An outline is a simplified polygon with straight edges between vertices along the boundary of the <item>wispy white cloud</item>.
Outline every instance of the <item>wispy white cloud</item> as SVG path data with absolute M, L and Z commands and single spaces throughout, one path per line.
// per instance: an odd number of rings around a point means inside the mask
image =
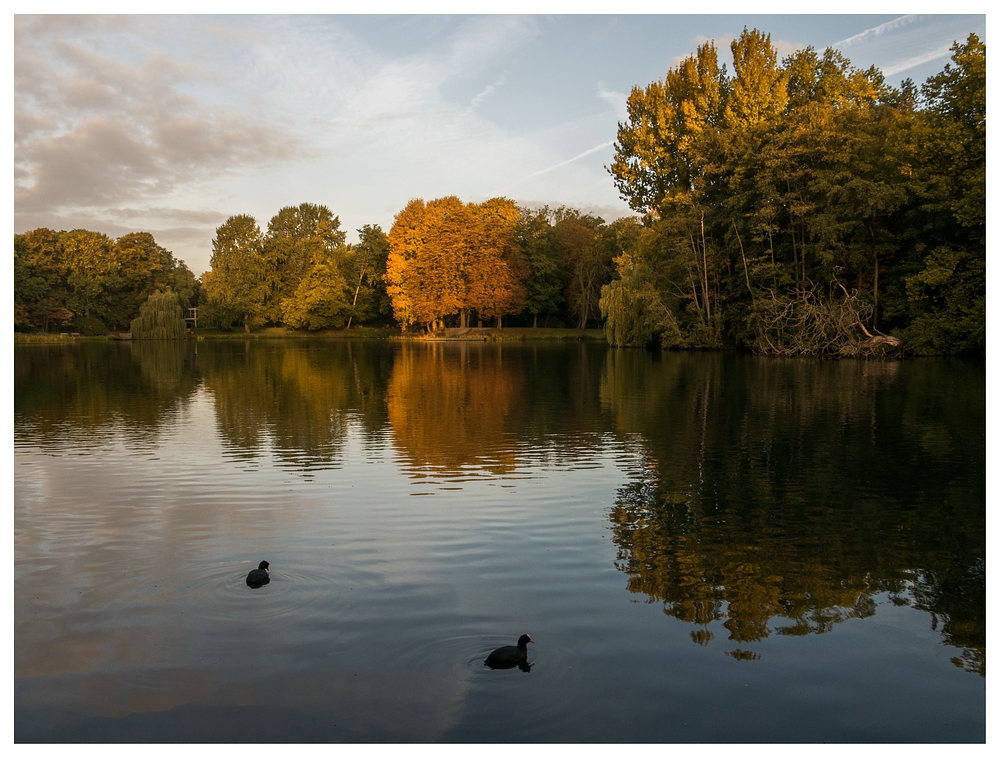
M 899 17 L 834 43 L 833 47 L 839 49 L 853 59 L 861 58 L 873 62 L 887 77 L 909 71 L 919 80 L 928 74 L 929 65 L 947 58 L 955 41 L 964 39 L 969 32 L 975 30 L 982 25 L 982 17 L 961 15 L 921 15 L 911 14 Z
M 623 121 L 627 116 L 627 104 L 628 94 L 621 92 L 613 91 L 606 89 L 603 82 L 598 82 L 598 88 L 597 97 L 609 104 L 614 110 L 616 118 Z
M 494 82 L 475 95 L 470 102 L 470 107 L 475 108 L 479 106 L 485 101 L 504 84 L 506 77 L 506 72 L 503 72 L 499 78 Z

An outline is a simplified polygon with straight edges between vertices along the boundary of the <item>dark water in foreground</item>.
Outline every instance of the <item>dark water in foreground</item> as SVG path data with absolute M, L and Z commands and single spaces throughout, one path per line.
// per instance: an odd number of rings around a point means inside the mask
M 981 742 L 985 740 L 985 366 L 955 361 L 827 362 L 617 351 L 594 345 L 390 344 L 261 341 L 16 347 L 14 367 L 15 741 L 526 742 Z M 529 671 L 484 668 L 489 650 L 530 633 Z M 263 558 L 271 562 L 271 584 L 252 591 L 243 578 Z

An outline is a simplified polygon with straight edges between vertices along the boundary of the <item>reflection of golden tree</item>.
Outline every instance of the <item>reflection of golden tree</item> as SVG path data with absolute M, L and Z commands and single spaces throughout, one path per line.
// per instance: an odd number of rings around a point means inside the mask
M 386 397 L 388 415 L 397 449 L 415 467 L 427 466 L 451 474 L 458 474 L 465 467 L 474 465 L 495 473 L 509 473 L 516 468 L 515 440 L 524 420 L 526 385 L 521 365 L 504 366 L 502 349 L 492 350 L 479 343 L 404 346 L 396 358 Z
M 735 642 L 754 642 L 771 634 L 796 635 L 830 631 L 841 620 L 871 616 L 876 612 L 875 596 L 888 592 L 900 602 L 928 611 L 948 643 L 966 649 L 955 665 L 985 672 L 985 566 L 983 396 L 974 381 L 945 394 L 940 390 L 948 368 L 936 377 L 934 367 L 869 362 L 805 363 L 717 356 L 653 356 L 639 351 L 610 351 L 602 380 L 601 397 L 615 413 L 617 430 L 643 449 L 643 465 L 620 493 L 611 515 L 620 569 L 629 575 L 628 589 L 664 604 L 665 613 L 702 627 L 691 639 L 705 645 L 715 636 L 709 626 L 720 621 Z

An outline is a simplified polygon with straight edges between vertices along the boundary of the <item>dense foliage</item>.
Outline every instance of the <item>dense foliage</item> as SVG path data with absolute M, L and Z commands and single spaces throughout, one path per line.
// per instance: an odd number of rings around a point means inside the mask
M 42 227 L 14 237 L 14 328 L 19 331 L 50 331 L 69 330 L 85 334 L 97 334 L 126 329 L 153 292 L 169 288 L 178 296 L 184 308 L 193 303 L 197 292 L 196 278 L 183 262 L 177 261 L 170 252 L 157 244 L 151 234 L 144 232 L 127 234 L 114 240 L 101 233 L 83 230 L 56 232 Z
M 601 303 L 609 338 L 613 344 L 711 347 L 737 344 L 761 353 L 859 355 L 900 347 L 917 354 L 983 353 L 985 346 L 985 45 L 974 35 L 953 47 L 952 62 L 918 91 L 908 80 L 899 90 L 886 85 L 878 69 L 857 70 L 837 50 L 800 50 L 780 62 L 767 34 L 746 30 L 731 46 L 735 73 L 718 64 L 716 47 L 709 41 L 657 82 L 631 91 L 627 122 L 620 124 L 610 173 L 623 197 L 645 220 L 636 248 L 616 258 L 616 279 L 605 287 Z
M 313 330 L 345 327 L 353 320 L 359 322 L 369 319 L 386 320 L 390 318 L 382 280 L 387 252 L 386 236 L 378 226 L 366 226 L 359 230 L 361 241 L 358 245 L 347 245 L 339 220 L 326 206 L 305 203 L 283 208 L 269 221 L 267 233 L 262 233 L 253 217 L 244 215 L 231 216 L 215 233 L 210 271 L 203 275 L 203 311 L 200 315 L 206 325 L 228 329 L 235 323 L 241 324 L 247 333 L 253 325 L 280 324 L 296 329 Z

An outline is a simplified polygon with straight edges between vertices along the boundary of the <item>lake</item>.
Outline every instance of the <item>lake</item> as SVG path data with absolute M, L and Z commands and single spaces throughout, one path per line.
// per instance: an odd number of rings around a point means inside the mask
M 14 346 L 14 733 L 16 742 L 648 743 L 653 742 L 985 742 L 986 508 L 985 363 L 956 360 L 836 361 L 616 350 L 594 342 L 526 343 L 207 340 L 181 343 L 90 343 Z M 483 664 L 489 651 L 529 633 L 527 666 L 493 670 Z M 270 561 L 271 583 L 251 590 L 244 578 L 262 560 Z

